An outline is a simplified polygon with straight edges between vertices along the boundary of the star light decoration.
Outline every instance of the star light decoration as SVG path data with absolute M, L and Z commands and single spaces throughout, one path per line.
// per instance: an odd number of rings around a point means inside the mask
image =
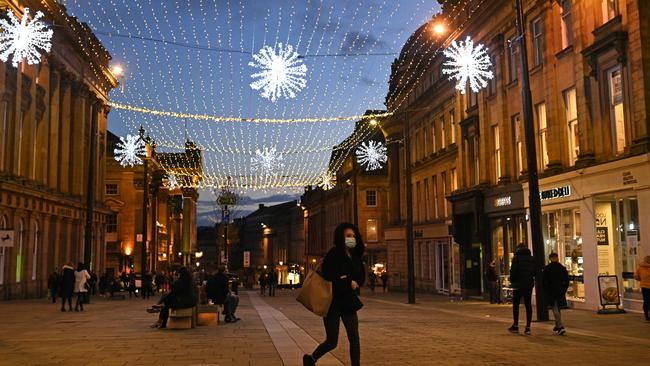
M 357 148 L 356 153 L 357 161 L 361 166 L 365 166 L 365 171 L 370 171 L 377 170 L 382 168 L 382 164 L 387 161 L 387 149 L 382 143 L 382 142 L 371 140 L 366 143 L 364 142 Z
M 490 59 L 487 53 L 487 49 L 482 43 L 475 46 L 469 35 L 464 41 L 457 42 L 453 40 L 450 47 L 444 51 L 444 55 L 449 59 L 443 65 L 442 73 L 450 75 L 450 80 L 456 79 L 456 88 L 461 94 L 465 94 L 468 82 L 472 91 L 476 93 L 487 85 L 487 80 L 493 79 L 493 73 L 489 69 L 492 67 Z
M 16 68 L 25 58 L 30 65 L 40 63 L 41 52 L 46 53 L 50 51 L 53 32 L 44 22 L 39 20 L 44 14 L 40 11 L 36 12 L 32 20 L 28 22 L 29 14 L 29 8 L 25 8 L 23 16 L 21 21 L 18 20 L 10 8 L 7 13 L 7 19 L 0 19 L 0 28 L 2 28 L 0 35 L 0 59 L 5 62 L 8 61 L 9 57 L 13 54 L 11 65 Z
M 251 157 L 251 165 L 253 170 L 258 172 L 264 175 L 272 175 L 276 169 L 284 167 L 283 158 L 282 153 L 277 153 L 275 147 L 271 148 L 265 147 L 263 150 L 257 149 L 254 156 Z
M 318 183 L 316 184 L 324 190 L 329 190 L 333 188 L 336 184 L 336 176 L 332 174 L 332 173 L 328 171 L 323 174 L 318 178 Z
M 120 137 L 120 141 L 114 151 L 116 160 L 124 167 L 132 167 L 143 163 L 141 156 L 145 156 L 145 143 L 139 136 L 127 134 L 126 140 L 122 137 Z
M 249 66 L 262 70 L 251 75 L 254 80 L 250 85 L 253 90 L 262 90 L 261 96 L 275 102 L 280 98 L 284 97 L 286 99 L 295 98 L 296 93 L 306 86 L 307 81 L 304 77 L 307 71 L 307 66 L 302 61 L 292 45 L 279 43 L 277 50 L 269 46 L 265 46 L 260 50 L 258 54 L 253 55 L 254 62 L 249 62 Z

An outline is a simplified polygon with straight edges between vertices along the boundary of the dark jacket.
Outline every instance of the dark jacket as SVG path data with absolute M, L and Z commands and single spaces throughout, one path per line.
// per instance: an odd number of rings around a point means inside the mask
M 569 277 L 566 268 L 558 262 L 551 262 L 543 268 L 543 286 L 546 302 L 551 308 L 557 300 L 559 306 L 563 307 L 567 306 L 567 303 L 565 295 L 569 285 Z
M 176 309 L 183 308 L 191 308 L 195 306 L 197 302 L 197 298 L 194 290 L 193 285 L 191 280 L 184 281 L 180 279 L 172 283 L 172 288 L 170 293 L 165 297 L 164 302 L 167 307 Z
M 334 308 L 342 312 L 358 311 L 363 305 L 359 299 L 351 284 L 352 280 L 356 281 L 359 287 L 363 286 L 365 279 L 365 272 L 361 257 L 364 250 L 355 250 L 351 257 L 347 252 L 344 246 L 336 246 L 327 253 L 321 268 L 323 277 L 327 280 L 332 282 L 333 294 L 333 299 L 330 311 Z
M 58 289 L 60 282 L 60 277 L 58 273 L 57 272 L 53 272 L 48 278 L 48 289 L 56 291 Z
M 495 267 L 491 266 L 488 266 L 485 275 L 486 280 L 490 282 L 495 282 L 499 279 L 498 278 Z
M 534 280 L 536 272 L 536 267 L 533 256 L 528 248 L 522 248 L 517 250 L 512 261 L 510 276 L 511 287 L 515 289 L 521 289 L 532 288 L 534 285 Z
M 75 282 L 75 269 L 65 264 L 63 267 L 63 271 L 61 277 L 61 281 L 59 291 L 60 297 L 71 297 L 73 294 Z
M 206 294 L 207 298 L 212 300 L 216 304 L 224 304 L 226 297 L 228 293 L 228 277 L 222 273 L 217 274 L 209 277 L 206 284 Z

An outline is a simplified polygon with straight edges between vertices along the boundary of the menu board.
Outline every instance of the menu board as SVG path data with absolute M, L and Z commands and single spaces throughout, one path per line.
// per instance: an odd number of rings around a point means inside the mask
M 600 302 L 603 307 L 609 305 L 613 305 L 618 306 L 620 303 L 620 297 L 617 276 L 599 276 L 598 279 L 600 299 Z

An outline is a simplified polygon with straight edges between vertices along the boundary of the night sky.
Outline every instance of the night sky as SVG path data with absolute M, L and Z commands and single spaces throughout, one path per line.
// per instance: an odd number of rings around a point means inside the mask
M 123 87 L 110 93 L 111 101 L 151 109 L 204 115 L 255 118 L 294 118 L 362 115 L 366 109 L 383 109 L 392 62 L 411 33 L 438 11 L 438 2 L 421 0 L 363 0 L 359 1 L 329 0 L 218 1 L 210 0 L 63 0 L 70 14 L 89 24 L 113 57 L 113 63 L 124 67 Z M 316 123 L 271 124 L 267 123 L 221 122 L 155 116 L 113 108 L 109 116 L 109 129 L 119 135 L 134 134 L 141 123 L 156 141 L 160 151 L 174 151 L 183 146 L 186 136 L 197 143 L 204 151 L 205 185 L 220 186 L 230 175 L 236 187 L 250 183 L 263 189 L 235 189 L 247 199 L 236 211 L 241 215 L 255 209 L 258 203 L 273 204 L 297 198 L 302 190 L 300 186 L 311 183 L 326 170 L 331 147 L 343 140 L 353 130 L 354 122 L 329 121 Z M 281 99 L 272 103 L 250 87 L 252 73 L 257 71 L 248 64 L 263 46 L 277 47 L 280 43 L 292 45 L 307 68 L 307 84 L 294 99 Z M 283 154 L 282 166 L 271 176 L 261 175 L 250 168 L 250 161 L 256 149 L 274 147 Z M 201 190 L 199 222 L 205 225 L 214 215 L 214 196 L 210 187 Z

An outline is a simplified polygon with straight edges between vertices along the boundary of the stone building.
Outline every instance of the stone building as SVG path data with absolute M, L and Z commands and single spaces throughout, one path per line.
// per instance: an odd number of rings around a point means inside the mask
M 4 15 L 10 8 L 20 19 L 26 7 L 30 7 L 30 17 L 40 10 L 44 13 L 43 21 L 55 25 L 51 52 L 42 56 L 39 64 L 32 65 L 22 62 L 15 68 L 10 63 L 0 62 L 0 230 L 8 230 L 13 236 L 13 245 L 0 247 L 0 299 L 9 299 L 45 296 L 48 275 L 67 262 L 84 261 L 84 231 L 87 203 L 93 203 L 90 269 L 97 270 L 103 268 L 105 263 L 104 248 L 106 219 L 110 211 L 104 204 L 104 182 L 106 155 L 107 101 L 108 92 L 118 84 L 108 67 L 111 57 L 88 27 L 67 14 L 63 5 L 53 0 L 34 1 L 26 0 L 17 5 L 15 1 L 0 1 L 0 10 Z
M 147 210 L 147 270 L 160 270 L 164 271 L 184 265 L 191 265 L 195 263 L 193 256 L 197 250 L 196 222 L 198 193 L 196 187 L 202 178 L 202 163 L 200 151 L 189 141 L 184 153 L 171 153 L 153 152 L 148 162 L 149 195 Z M 144 166 L 123 167 L 114 158 L 114 149 L 119 140 L 117 136 L 108 131 L 108 156 L 105 185 L 105 205 L 111 210 L 107 219 L 106 246 L 107 257 L 106 270 L 115 273 L 128 270 L 141 271 L 144 185 Z
M 525 20 L 537 155 L 542 205 L 542 224 L 545 253 L 533 253 L 547 257 L 550 252 L 557 252 L 572 276 L 568 295 L 573 306 L 594 309 L 601 305 L 600 290 L 617 285 L 620 293 L 620 306 L 631 310 L 640 308 L 639 284 L 631 275 L 642 256 L 650 253 L 645 239 L 650 208 L 650 171 L 648 101 L 649 66 L 642 58 L 648 51 L 650 3 L 636 0 L 552 1 L 524 1 Z M 465 296 L 483 296 L 486 288 L 483 274 L 488 263 L 495 259 L 503 288 L 508 288 L 507 276 L 516 245 L 522 243 L 529 245 L 527 162 L 522 113 L 520 52 L 517 41 L 514 6 L 498 1 L 475 1 L 463 7 L 454 6 L 456 2 L 446 2 L 442 12 L 429 22 L 429 30 L 440 20 L 455 33 L 442 36 L 438 45 L 433 32 L 417 31 L 430 37 L 428 42 L 415 33 L 401 54 L 412 55 L 449 46 L 451 39 L 462 41 L 468 36 L 487 47 L 495 76 L 480 93 L 454 94 L 452 82 L 440 77 L 443 54 L 420 54 L 427 65 L 412 71 L 398 61 L 393 71 L 406 75 L 406 82 L 392 84 L 387 103 L 397 103 L 394 116 L 417 126 L 418 101 L 435 95 L 426 105 L 454 112 L 456 143 L 456 170 L 447 197 L 451 204 L 452 234 L 451 277 Z M 400 195 L 389 195 L 391 215 L 404 214 L 406 208 L 391 198 L 404 199 L 403 187 Z M 416 155 L 432 143 L 414 135 L 412 130 L 411 135 Z M 413 183 L 419 180 L 417 156 L 411 166 Z M 415 81 L 408 83 L 408 75 L 418 75 Z M 395 126 L 396 134 L 406 125 L 402 123 Z M 391 160 L 398 161 L 402 155 L 396 153 Z M 414 202 L 415 222 L 419 210 Z M 416 185 L 413 189 L 415 202 L 418 195 Z M 391 122 L 383 126 L 391 133 Z M 605 301 L 618 303 L 617 297 Z

